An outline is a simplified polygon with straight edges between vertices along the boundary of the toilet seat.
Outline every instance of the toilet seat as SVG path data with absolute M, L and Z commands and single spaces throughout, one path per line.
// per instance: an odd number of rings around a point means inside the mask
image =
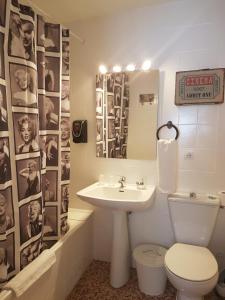
M 191 281 L 195 281 L 197 282 L 210 280 L 212 278 L 217 274 L 218 270 L 218 266 L 216 260 L 211 252 L 207 248 L 198 246 L 190 245 L 186 244 L 176 243 L 167 251 L 165 258 L 165 264 L 169 271 L 175 275 L 185 280 Z

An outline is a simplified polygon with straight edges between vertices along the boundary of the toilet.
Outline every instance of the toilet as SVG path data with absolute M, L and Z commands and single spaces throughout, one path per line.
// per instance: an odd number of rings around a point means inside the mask
M 164 263 L 168 278 L 171 283 L 177 290 L 177 300 L 197 300 L 204 299 L 204 296 L 211 292 L 216 285 L 218 278 L 218 267 L 216 259 L 207 247 L 209 243 L 215 224 L 220 204 L 220 200 L 217 198 L 213 198 L 201 196 L 193 199 L 187 196 L 177 194 L 173 194 L 168 197 L 169 210 L 176 242 L 166 253 Z

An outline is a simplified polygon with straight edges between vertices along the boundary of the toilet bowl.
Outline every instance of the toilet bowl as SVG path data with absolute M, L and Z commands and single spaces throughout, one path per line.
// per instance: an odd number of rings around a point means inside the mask
M 215 197 L 212 199 L 204 195 L 197 195 L 194 199 L 188 195 L 182 194 L 173 194 L 168 197 L 169 210 L 176 242 L 166 253 L 164 263 L 168 278 L 173 285 L 177 290 L 177 300 L 197 300 L 204 299 L 204 296 L 213 290 L 216 285 L 218 278 L 218 266 L 216 260 L 213 255 L 207 247 L 211 238 L 217 217 L 220 203 L 219 199 Z
M 218 266 L 216 261 L 213 255 L 207 248 L 203 247 L 179 243 L 175 243 L 167 252 L 165 258 L 165 266 L 168 278 L 173 285 L 177 290 L 177 300 L 197 300 L 204 299 L 204 295 L 208 294 L 216 285 L 218 278 Z

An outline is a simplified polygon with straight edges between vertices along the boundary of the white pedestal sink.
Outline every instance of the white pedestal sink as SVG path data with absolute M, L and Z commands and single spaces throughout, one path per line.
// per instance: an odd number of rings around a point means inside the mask
M 113 233 L 112 250 L 111 263 L 110 280 L 111 284 L 114 288 L 118 288 L 124 285 L 128 281 L 130 273 L 130 252 L 128 228 L 127 212 L 132 211 L 138 211 L 143 210 L 151 205 L 154 199 L 155 193 L 155 186 L 146 186 L 145 189 L 139 189 L 134 185 L 127 185 L 122 191 L 117 185 L 111 186 L 97 182 L 97 183 L 91 185 L 84 189 L 80 190 L 77 194 L 81 199 L 96 206 L 111 209 L 113 214 Z

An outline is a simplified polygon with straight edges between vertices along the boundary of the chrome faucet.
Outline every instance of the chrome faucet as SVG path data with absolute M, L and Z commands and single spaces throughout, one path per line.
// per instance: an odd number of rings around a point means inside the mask
M 190 198 L 192 199 L 196 199 L 197 198 L 197 194 L 194 192 L 190 192 Z
M 125 186 L 126 181 L 126 177 L 125 176 L 121 176 L 120 180 L 117 182 L 120 183 L 120 189 L 123 189 Z

